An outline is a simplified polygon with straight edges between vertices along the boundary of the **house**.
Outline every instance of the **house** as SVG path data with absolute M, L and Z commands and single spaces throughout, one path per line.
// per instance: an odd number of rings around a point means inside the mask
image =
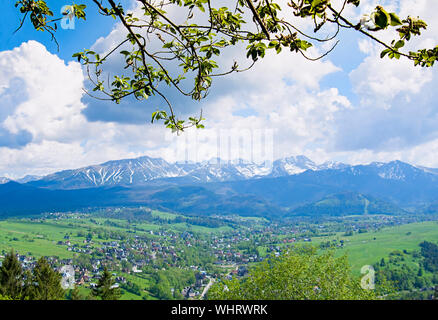
M 181 292 L 184 297 L 188 298 L 192 298 L 199 294 L 199 292 L 197 291 L 195 291 L 195 289 L 191 287 L 185 287 Z
M 132 272 L 137 273 L 142 273 L 142 270 L 137 268 L 137 267 L 135 264 L 132 269 Z
M 191 289 L 191 287 L 185 287 L 181 292 L 181 293 L 184 297 L 188 297 L 188 294 Z
M 238 276 L 242 277 L 248 274 L 249 271 L 248 271 L 247 267 L 243 266 L 239 266 L 238 270 L 237 272 Z

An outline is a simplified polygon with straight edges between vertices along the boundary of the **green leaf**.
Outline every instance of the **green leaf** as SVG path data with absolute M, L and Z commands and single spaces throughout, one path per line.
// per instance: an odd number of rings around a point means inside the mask
M 360 0 L 348 0 L 347 3 L 355 5 L 357 7 L 359 6 L 360 2 Z
M 379 5 L 373 15 L 373 20 L 376 26 L 381 29 L 385 29 L 390 23 L 391 22 L 391 18 L 390 15 L 381 7 Z
M 402 25 L 402 23 L 399 17 L 394 13 L 389 13 L 390 17 L 390 22 L 391 26 L 395 26 Z
M 384 58 L 385 56 L 386 55 L 393 50 L 387 49 L 386 49 L 382 51 L 380 55 L 381 58 Z
M 405 44 L 406 43 L 402 40 L 400 40 L 396 42 L 394 46 L 395 50 L 396 49 L 402 48 Z

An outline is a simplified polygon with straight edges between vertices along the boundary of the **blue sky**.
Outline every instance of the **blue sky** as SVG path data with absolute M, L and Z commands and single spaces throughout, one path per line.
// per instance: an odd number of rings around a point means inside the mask
M 437 67 L 427 70 L 413 67 L 410 61 L 397 62 L 378 58 L 381 48 L 349 30 L 341 32 L 339 45 L 329 56 L 318 62 L 309 62 L 294 54 L 286 52 L 279 55 L 270 55 L 251 70 L 216 81 L 209 97 L 200 103 L 183 98 L 171 91 L 167 92 L 179 114 L 186 115 L 196 113 L 202 108 L 205 116 L 207 129 L 181 137 L 173 136 L 159 124 L 150 124 L 150 116 L 160 102 L 156 98 L 140 103 L 128 99 L 119 105 L 101 102 L 84 95 L 82 89 L 87 83 L 80 65 L 71 58 L 72 54 L 85 48 L 91 48 L 99 52 L 105 52 L 117 41 L 124 38 L 124 30 L 113 19 L 103 17 L 88 9 L 87 22 L 76 21 L 74 30 L 59 30 L 56 35 L 60 46 L 59 50 L 48 34 L 34 31 L 28 22 L 19 32 L 13 33 L 19 24 L 20 13 L 11 5 L 6 7 L 0 23 L 0 176 L 15 178 L 30 174 L 45 174 L 62 169 L 78 167 L 110 160 L 143 155 L 160 156 L 170 161 L 181 160 L 174 150 L 183 147 L 194 148 L 195 160 L 210 159 L 218 154 L 217 146 L 211 140 L 225 130 L 245 131 L 270 130 L 274 132 L 273 158 L 303 154 L 318 162 L 331 160 L 352 163 L 363 163 L 398 159 L 412 163 L 438 167 L 438 140 Z M 378 3 L 403 16 L 408 13 L 421 16 L 429 23 L 429 31 L 420 39 L 413 41 L 416 46 L 435 46 L 438 42 L 438 10 L 430 10 L 430 6 L 436 6 L 432 0 L 391 0 L 383 1 L 363 0 L 362 12 L 346 12 L 354 19 L 359 19 L 362 13 L 369 12 Z M 219 59 L 224 67 L 232 65 L 234 59 L 240 59 L 242 65 L 249 62 L 241 57 L 242 51 L 232 49 Z M 106 70 L 115 73 L 123 69 L 119 61 L 115 59 L 109 62 Z M 56 14 L 64 4 L 60 1 L 48 1 Z M 240 158 L 242 146 L 229 157 Z M 127 0 L 123 3 L 134 9 L 135 1 Z M 90 7 L 94 9 L 93 1 L 81 1 Z M 323 47 L 310 52 L 315 55 L 322 52 Z M 191 134 L 196 136 L 196 143 L 187 137 Z M 392 34 L 382 34 L 386 40 Z
M 56 37 L 60 45 L 59 51 L 55 44 L 46 33 L 35 31 L 29 21 L 25 23 L 22 29 L 17 32 L 13 32 L 19 27 L 22 14 L 12 5 L 5 5 L 3 9 L 4 13 L 0 22 L 0 51 L 9 50 L 19 46 L 25 41 L 34 40 L 39 42 L 44 45 L 49 52 L 58 56 L 62 59 L 67 61 L 72 60 L 72 54 L 81 50 L 92 46 L 98 38 L 108 35 L 108 31 L 114 26 L 115 20 L 98 14 L 96 10 L 87 10 L 87 21 L 85 24 L 82 20 L 75 22 L 75 29 L 73 30 L 59 28 Z M 52 10 L 55 16 L 59 17 L 63 6 L 69 4 L 69 1 L 50 0 L 46 2 Z M 85 4 L 90 8 L 94 6 L 93 2 L 89 0 L 84 0 L 79 2 Z M 122 3 L 131 6 L 130 1 L 122 1 Z

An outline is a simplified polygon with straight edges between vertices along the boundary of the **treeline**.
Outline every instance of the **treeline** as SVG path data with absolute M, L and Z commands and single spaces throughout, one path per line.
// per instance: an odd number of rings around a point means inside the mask
M 0 294 L 4 297 L 14 300 L 57 300 L 64 299 L 66 292 L 61 286 L 62 275 L 53 270 L 46 258 L 42 257 L 37 261 L 32 271 L 23 269 L 13 250 L 5 256 L 0 269 Z
M 153 218 L 151 209 L 140 207 L 136 208 L 124 207 L 108 207 L 106 208 L 96 208 L 88 210 L 82 210 L 81 213 L 87 213 L 97 217 L 101 217 L 127 220 L 128 222 L 149 221 Z
M 178 215 L 174 218 L 170 219 L 152 215 L 152 210 L 147 208 L 107 208 L 94 211 L 92 214 L 97 217 L 100 217 L 125 220 L 129 223 L 148 222 L 161 225 L 179 223 L 187 223 L 193 225 L 202 226 L 212 228 L 218 228 L 222 226 L 226 226 L 235 227 L 235 223 L 231 221 L 225 221 L 216 218 L 204 216 L 186 216 Z M 120 225 L 114 225 L 112 226 L 120 227 Z M 106 223 L 116 223 L 107 221 Z
M 376 272 L 376 285 L 381 285 L 388 282 L 394 289 L 394 293 L 388 297 L 398 299 L 430 299 L 437 296 L 434 292 L 438 286 L 438 275 L 436 272 L 438 269 L 438 245 L 425 241 L 419 244 L 421 249 L 412 252 L 396 250 L 391 252 L 387 258 L 382 258 L 379 263 L 373 265 Z
M 100 240 L 125 240 L 127 237 L 126 233 L 127 232 L 104 229 L 106 228 L 96 227 L 98 228 L 90 228 L 89 227 L 87 231 L 78 231 L 76 235 L 78 237 L 82 237 L 88 239 L 86 240 L 91 240 L 95 237 Z M 112 226 L 116 226 L 114 222 L 109 221 L 107 222 L 109 223 L 105 222 L 105 225 Z
M 137 284 L 133 282 L 129 281 L 125 282 L 127 283 L 123 283 L 119 286 L 124 290 L 127 291 L 136 295 L 140 296 L 142 295 L 142 291 L 141 287 Z
M 313 247 L 295 247 L 277 257 L 273 255 L 251 267 L 248 276 L 241 278 L 221 279 L 214 284 L 208 292 L 208 300 L 371 300 L 378 299 L 379 291 L 363 289 L 360 284 L 360 279 L 353 277 L 348 261 L 346 256 L 336 257 L 333 250 L 320 253 Z
M 421 254 L 423 257 L 423 264 L 425 269 L 431 272 L 437 272 L 438 270 L 438 245 L 435 244 L 430 242 L 424 241 L 420 244 L 421 250 Z
M 181 292 L 184 288 L 191 285 L 195 283 L 196 279 L 195 278 L 194 272 L 187 270 L 174 268 L 169 270 L 160 270 L 152 274 L 152 280 L 154 283 L 149 290 L 151 294 L 152 294 L 159 299 L 162 300 L 183 299 Z
M 97 284 L 92 290 L 90 295 L 86 297 L 80 295 L 78 287 L 68 290 L 63 289 L 61 283 L 62 275 L 54 270 L 46 258 L 42 257 L 38 260 L 32 270 L 24 270 L 21 264 L 13 250 L 5 256 L 0 269 L 0 300 L 66 300 L 64 299 L 79 300 L 88 299 L 93 300 L 97 299 L 106 300 L 116 300 L 120 298 L 121 292 L 119 288 L 114 285 L 115 283 L 109 271 L 105 268 Z
M 200 217 L 196 216 L 190 217 L 178 216 L 174 219 L 172 220 L 162 221 L 168 223 L 185 223 L 193 225 L 201 226 L 211 228 L 218 228 L 224 226 L 231 226 L 231 227 L 235 226 L 234 223 L 230 222 L 229 221 L 225 222 L 221 220 L 209 217 Z

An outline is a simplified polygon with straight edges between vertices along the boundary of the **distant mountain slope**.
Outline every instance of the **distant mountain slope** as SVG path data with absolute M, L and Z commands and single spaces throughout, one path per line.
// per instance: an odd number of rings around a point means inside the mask
M 390 203 L 379 200 L 371 196 L 366 196 L 358 193 L 348 192 L 328 196 L 316 202 L 299 207 L 292 210 L 292 214 L 299 216 L 335 216 L 358 215 L 372 215 L 376 214 L 393 215 L 405 214 L 407 212 Z
M 72 170 L 65 170 L 42 177 L 28 176 L 16 181 L 22 183 L 27 183 L 32 186 L 56 189 L 72 189 L 109 186 L 140 186 L 148 184 L 152 181 L 180 178 L 175 180 L 185 183 L 201 183 L 212 182 L 235 181 L 266 177 L 278 177 L 298 174 L 308 170 L 318 170 L 346 166 L 338 163 L 326 163 L 319 166 L 309 159 L 303 156 L 292 157 L 276 160 L 272 164 L 266 163 L 259 164 L 242 160 L 230 162 L 217 159 L 196 163 L 169 163 L 163 159 L 144 156 L 140 158 L 110 161 L 105 163 Z
M 54 190 L 23 185 L 14 182 L 10 182 L 0 186 L 0 217 L 4 217 L 24 215 L 33 215 L 45 212 L 65 211 L 91 207 L 122 206 L 136 206 L 140 205 L 158 209 L 198 215 L 226 214 L 235 214 L 243 216 L 250 216 L 277 217 L 286 213 L 283 209 L 251 195 L 227 195 L 217 194 L 199 186 L 184 186 L 176 187 L 162 186 L 129 188 L 119 187 L 105 188 L 107 187 L 66 190 Z
M 0 177 L 0 184 L 4 184 L 10 181 L 10 179 L 4 177 Z
M 384 201 L 392 202 L 401 207 L 418 206 L 438 201 L 438 175 L 423 170 L 399 161 L 395 161 L 384 164 L 378 163 L 367 165 L 349 166 L 338 169 L 332 169 L 313 171 L 309 170 L 296 175 L 274 178 L 255 179 L 243 181 L 236 181 L 206 185 L 207 187 L 220 192 L 235 192 L 255 195 L 282 207 L 293 208 L 309 203 L 317 201 L 326 196 L 337 193 L 354 192 L 373 196 Z
M 318 170 L 318 166 L 311 160 L 304 156 L 297 156 L 295 157 L 290 157 L 274 161 L 272 171 L 270 176 L 277 177 L 297 174 L 301 173 L 307 170 Z
M 270 203 L 261 198 L 252 195 L 240 194 L 229 194 L 227 195 L 215 193 L 205 188 L 198 186 L 184 186 L 180 187 L 172 187 L 153 194 L 150 198 L 150 202 L 155 206 L 159 206 L 168 210 L 184 213 L 204 215 L 217 214 L 235 214 L 243 216 L 252 216 L 277 217 L 286 213 L 284 209 Z
M 55 189 L 71 189 L 95 187 L 125 185 L 144 184 L 145 182 L 160 178 L 170 178 L 185 175 L 186 172 L 174 164 L 170 164 L 164 160 L 159 158 L 141 157 L 140 158 L 123 160 L 111 161 L 101 164 L 73 170 L 67 170 L 55 173 L 41 178 L 41 179 L 29 182 L 30 185 L 41 187 L 49 187 Z
M 52 190 L 37 188 L 20 184 L 12 181 L 5 184 L 0 185 L 0 216 L 32 215 L 47 211 L 61 211 L 80 208 L 103 205 L 122 204 L 123 202 L 117 202 L 117 197 L 113 196 L 120 190 L 104 190 L 95 188 L 91 189 L 69 190 Z
M 431 204 L 426 205 L 424 209 L 421 211 L 427 214 L 438 214 L 438 201 Z
M 36 212 L 95 206 L 122 205 L 147 205 L 186 213 L 207 214 L 230 214 L 278 216 L 305 206 L 306 210 L 312 209 L 318 214 L 316 203 L 330 196 L 349 193 L 357 195 L 346 202 L 339 202 L 348 208 L 350 201 L 358 202 L 357 211 L 360 207 L 358 197 L 364 195 L 371 203 L 369 210 L 377 209 L 389 214 L 397 211 L 397 207 L 407 210 L 430 212 L 435 210 L 431 204 L 438 203 L 438 175 L 435 169 L 414 166 L 398 161 L 353 166 L 339 163 L 326 163 L 318 166 L 305 157 L 294 157 L 278 160 L 270 167 L 245 162 L 218 164 L 211 161 L 198 163 L 171 164 L 161 159 L 142 157 L 141 158 L 107 162 L 103 164 L 79 169 L 62 171 L 22 185 L 14 182 L 0 183 L 0 212 L 9 213 L 13 212 L 20 213 L 31 210 Z M 343 209 L 340 205 L 340 214 L 344 214 Z
M 15 180 L 16 182 L 24 184 L 25 183 L 42 179 L 42 176 L 32 175 L 25 175 L 27 176 Z

